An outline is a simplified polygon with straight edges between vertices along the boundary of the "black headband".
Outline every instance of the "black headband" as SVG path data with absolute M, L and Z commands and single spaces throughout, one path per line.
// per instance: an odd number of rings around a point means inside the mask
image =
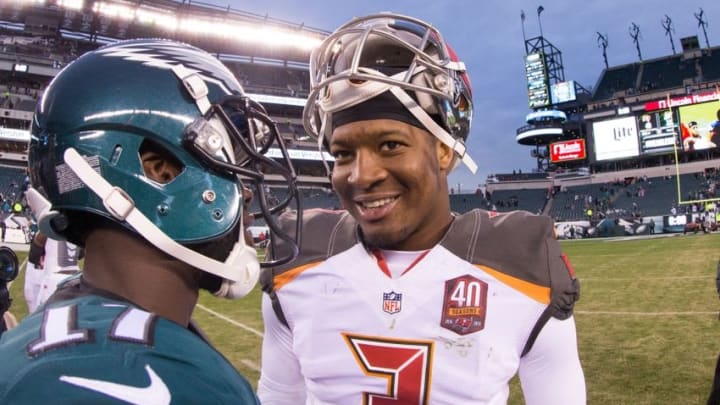
M 332 129 L 353 122 L 378 119 L 390 119 L 406 123 L 424 130 L 428 130 L 393 94 L 388 91 L 368 100 L 344 110 L 333 113 L 332 118 Z

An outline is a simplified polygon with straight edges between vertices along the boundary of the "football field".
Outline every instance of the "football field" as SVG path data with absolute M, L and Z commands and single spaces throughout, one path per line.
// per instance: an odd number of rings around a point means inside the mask
M 589 404 L 704 404 L 708 394 L 720 345 L 719 299 L 715 287 L 716 270 L 720 252 L 720 234 L 681 235 L 646 239 L 583 240 L 563 242 L 562 246 L 572 261 L 581 284 L 581 296 L 575 311 L 578 333 L 580 354 L 586 378 Z M 257 288 L 251 295 L 240 301 L 225 301 L 203 294 L 194 316 L 211 340 L 255 386 L 259 377 L 260 351 L 263 330 L 260 306 L 261 292 Z M 14 300 L 12 311 L 20 318 L 27 313 L 22 295 L 23 272 L 10 290 Z M 510 404 L 523 404 L 518 383 L 513 381 Z M 26 255 L 20 254 L 22 262 Z M 564 389 L 560 386 L 551 389 Z

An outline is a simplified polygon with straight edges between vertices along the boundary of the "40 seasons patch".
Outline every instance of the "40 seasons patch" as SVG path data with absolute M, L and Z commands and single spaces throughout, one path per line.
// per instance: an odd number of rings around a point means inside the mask
M 488 284 L 470 275 L 465 275 L 445 281 L 445 287 L 442 316 L 440 324 L 442 327 L 450 330 L 460 335 L 465 335 L 479 331 L 484 328 L 487 308 L 487 294 Z
M 400 312 L 402 308 L 402 294 L 392 291 L 388 293 L 383 293 L 383 311 L 389 314 L 395 314 Z

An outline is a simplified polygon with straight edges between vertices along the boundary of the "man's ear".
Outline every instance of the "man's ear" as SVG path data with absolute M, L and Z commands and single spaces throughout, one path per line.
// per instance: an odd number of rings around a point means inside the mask
M 149 178 L 161 184 L 167 184 L 180 174 L 183 168 L 182 163 L 170 153 L 160 146 L 150 142 L 145 142 L 140 149 L 140 158 L 145 175 Z
M 456 155 L 452 149 L 448 146 L 439 140 L 435 140 L 435 148 L 439 166 L 440 170 L 448 172 L 454 167 L 454 163 L 456 158 Z

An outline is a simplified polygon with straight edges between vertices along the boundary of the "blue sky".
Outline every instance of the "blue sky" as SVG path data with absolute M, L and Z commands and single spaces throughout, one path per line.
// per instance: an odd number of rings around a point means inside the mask
M 346 1 L 311 0 L 266 0 L 255 2 L 240 0 L 206 0 L 210 3 L 268 16 L 330 31 L 353 17 L 384 11 L 390 11 L 423 19 L 437 26 L 468 67 L 474 93 L 475 110 L 473 126 L 468 142 L 470 153 L 480 168 L 474 176 L 463 165 L 452 173 L 449 182 L 455 189 L 460 182 L 462 190 L 473 190 L 480 184 L 484 184 L 488 173 L 506 173 L 518 168 L 528 172 L 537 165 L 530 155 L 530 147 L 518 145 L 515 140 L 515 130 L 524 124 L 525 115 L 529 112 L 523 58 L 525 52 L 520 14 L 523 9 L 526 15 L 525 30 L 527 38 L 538 36 L 540 32 L 536 10 L 541 4 L 545 10 L 541 13 L 542 34 L 561 51 L 566 80 L 575 80 L 588 89 L 594 87 L 604 67 L 601 49 L 598 45 L 596 31 L 608 36 L 608 61 L 611 67 L 638 61 L 637 51 L 628 31 L 633 22 L 640 27 L 640 47 L 643 59 L 647 60 L 672 54 L 670 41 L 661 24 L 667 14 L 672 19 L 675 49 L 681 51 L 680 38 L 697 35 L 703 48 L 705 40 L 694 15 L 702 8 L 710 46 L 720 46 L 720 4 L 717 0 L 653 1 L 548 0 L 536 2 L 514 0 L 494 1 L 472 0 L 437 1 L 415 0 L 368 0 Z

